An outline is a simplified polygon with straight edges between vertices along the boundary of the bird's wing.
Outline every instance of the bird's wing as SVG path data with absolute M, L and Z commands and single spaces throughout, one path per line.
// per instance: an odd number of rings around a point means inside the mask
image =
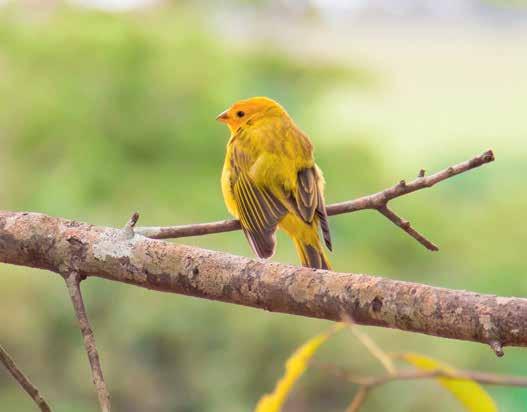
M 296 202 L 296 208 L 299 214 L 305 222 L 309 223 L 313 221 L 315 215 L 318 217 L 322 233 L 327 247 L 331 250 L 332 248 L 330 233 L 325 204 L 322 189 L 323 181 L 317 170 L 316 166 L 312 167 L 306 168 L 300 170 L 297 175 L 297 189 L 293 196 Z
M 250 176 L 248 172 L 248 165 L 243 156 L 236 152 L 232 160 L 233 160 L 232 192 L 237 208 L 241 225 L 244 232 L 254 252 L 261 258 L 269 258 L 274 254 L 276 241 L 275 234 L 277 224 L 287 211 L 286 207 L 267 188 L 257 185 Z

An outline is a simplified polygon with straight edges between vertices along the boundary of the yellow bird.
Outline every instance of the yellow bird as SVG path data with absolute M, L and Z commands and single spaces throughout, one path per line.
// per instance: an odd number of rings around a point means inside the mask
M 319 226 L 329 251 L 332 247 L 328 222 L 324 199 L 324 179 L 313 158 L 313 146 L 309 139 L 299 128 L 281 105 L 267 97 L 255 97 L 235 103 L 216 118 L 229 127 L 231 135 L 227 145 L 226 156 L 221 179 L 223 196 L 229 212 L 240 221 L 243 230 L 255 254 L 261 258 L 269 258 L 274 254 L 276 241 L 275 234 L 277 226 L 286 232 L 293 240 L 302 265 L 316 268 L 329 269 L 330 265 L 320 240 Z

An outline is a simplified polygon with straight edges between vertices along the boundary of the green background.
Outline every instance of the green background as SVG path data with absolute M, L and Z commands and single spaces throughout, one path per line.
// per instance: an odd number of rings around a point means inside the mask
M 442 247 L 439 253 L 430 253 L 374 211 L 330 218 L 335 247 L 331 257 L 336 270 L 371 274 L 447 287 L 504 295 L 527 296 L 525 265 L 527 198 L 525 190 L 527 137 L 527 31 L 524 25 L 362 24 L 334 26 L 314 12 L 290 15 L 290 11 L 239 2 L 227 2 L 224 9 L 214 3 L 201 2 L 192 6 L 179 3 L 114 14 L 62 5 L 32 7 L 11 5 L 0 9 L 0 209 L 28 210 L 120 228 L 134 210 L 141 213 L 140 225 L 184 224 L 228 218 L 218 186 L 228 131 L 213 119 L 235 100 L 263 94 L 280 101 L 315 143 L 317 162 L 326 174 L 328 203 L 350 199 L 388 187 L 403 178 L 412 179 L 422 167 L 432 172 L 494 148 L 497 162 L 394 202 L 391 206 Z M 87 307 L 96 336 L 115 411 L 249 411 L 282 373 L 285 359 L 302 341 L 328 327 L 330 323 L 180 296 L 159 293 L 93 278 L 83 283 Z M 0 343 L 7 348 L 57 411 L 94 411 L 96 400 L 84 349 L 62 278 L 47 272 L 2 265 L 0 269 Z M 388 330 L 364 328 L 387 352 L 418 351 L 462 368 L 527 376 L 527 355 L 523 349 L 507 348 L 505 357 L 498 360 L 487 346 Z M 430 381 L 394 383 L 373 392 L 363 411 L 461 411 L 454 399 Z M 316 368 L 311 368 L 290 396 L 285 411 L 344 411 L 357 388 Z M 383 371 L 350 334 L 341 333 L 321 350 L 319 358 L 365 376 Z M 252 255 L 240 232 L 177 240 L 184 243 L 248 256 Z M 0 410 L 15 412 L 32 410 L 33 404 L 0 369 Z M 525 411 L 527 389 L 488 387 L 502 411 Z M 298 262 L 290 241 L 280 234 L 276 262 Z

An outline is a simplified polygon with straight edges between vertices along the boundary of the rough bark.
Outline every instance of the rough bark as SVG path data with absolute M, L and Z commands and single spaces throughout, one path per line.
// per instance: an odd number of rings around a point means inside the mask
M 489 344 L 500 354 L 501 346 L 527 346 L 527 340 L 527 298 L 507 298 L 464 291 L 453 290 L 365 275 L 333 272 L 253 260 L 233 255 L 150 239 L 122 230 L 95 226 L 84 223 L 33 213 L 0 212 L 0 262 L 45 269 L 64 274 L 74 271 L 85 277 L 95 276 L 165 292 L 170 292 L 248 306 L 267 310 L 336 321 L 347 315 L 359 324 L 387 327 L 449 338 L 479 342 Z

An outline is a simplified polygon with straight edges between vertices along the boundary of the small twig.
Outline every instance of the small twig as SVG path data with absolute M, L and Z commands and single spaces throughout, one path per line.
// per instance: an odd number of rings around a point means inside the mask
M 346 410 L 346 412 L 357 412 L 361 408 L 365 401 L 370 388 L 368 386 L 362 385 L 364 386 L 360 386 L 356 394 L 351 403 Z
M 33 400 L 42 412 L 52 412 L 50 407 L 40 394 L 38 389 L 32 383 L 17 366 L 14 361 L 4 348 L 0 344 L 0 362 L 3 364 L 13 377 L 23 389 Z
M 386 371 L 390 374 L 396 374 L 396 368 L 394 363 L 391 357 L 377 345 L 377 343 L 365 333 L 361 332 L 351 316 L 344 311 L 342 311 L 341 316 L 343 323 L 349 327 L 349 329 L 356 339 L 360 341 L 363 346 L 368 350 L 371 355 L 379 361 Z
M 415 191 L 431 187 L 440 182 L 449 178 L 493 161 L 495 155 L 490 149 L 482 154 L 466 161 L 447 168 L 426 177 L 423 169 L 420 171 L 417 178 L 410 182 L 402 181 L 392 187 L 376 193 L 353 200 L 334 204 L 327 206 L 327 214 L 331 216 L 369 209 L 376 209 L 430 250 L 438 250 L 437 246 L 413 229 L 387 207 L 388 202 L 394 199 L 411 193 Z M 226 220 L 207 223 L 164 227 L 135 227 L 135 233 L 155 239 L 164 239 L 196 236 L 240 230 L 241 226 L 238 220 Z
M 416 380 L 436 378 L 444 378 L 454 380 L 468 380 L 477 382 L 481 384 L 520 387 L 527 387 L 527 378 L 516 376 L 502 375 L 480 372 L 459 370 L 454 373 L 440 369 L 428 371 L 412 370 L 401 370 L 376 377 L 357 377 L 349 371 L 334 365 L 315 362 L 311 365 L 327 371 L 340 378 L 360 386 L 346 412 L 357 412 L 363 405 L 369 392 L 375 388 L 394 381 L 409 380 Z
M 495 340 L 494 340 L 490 342 L 489 345 L 496 355 L 498 357 L 503 357 L 504 355 L 504 351 L 502 345 L 499 341 Z
M 372 356 L 373 356 L 382 364 L 385 369 L 390 375 L 394 375 L 397 371 L 395 366 L 392 360 L 368 335 L 363 333 L 354 325 L 350 329 L 353 335 L 365 346 Z
M 429 250 L 434 251 L 438 251 L 439 247 L 429 240 L 423 235 L 417 231 L 411 226 L 410 222 L 401 218 L 386 205 L 377 209 L 379 212 L 415 239 Z
M 92 373 L 93 381 L 96 388 L 100 406 L 102 412 L 110 412 L 111 407 L 109 393 L 103 375 L 102 370 L 93 332 L 88 319 L 80 287 L 80 277 L 77 272 L 73 271 L 65 276 L 65 279 L 72 302 L 83 338 L 85 347 L 88 357 Z
M 464 370 L 456 370 L 455 373 L 446 371 L 441 369 L 426 371 L 407 369 L 399 370 L 394 374 L 387 374 L 376 377 L 358 377 L 348 370 L 329 364 L 313 362 L 313 366 L 331 373 L 336 376 L 358 385 L 371 387 L 383 385 L 393 381 L 404 380 L 414 380 L 435 378 L 439 377 L 454 380 L 471 380 L 486 385 L 521 387 L 527 387 L 527 377 L 494 374 L 490 373 Z
M 122 234 L 125 239 L 130 239 L 134 237 L 134 229 L 137 222 L 140 216 L 138 212 L 134 212 L 122 230 Z
M 186 237 L 198 236 L 242 230 L 239 220 L 223 220 L 221 221 L 195 224 L 161 227 L 137 227 L 135 230 L 136 233 L 153 239 L 168 239 Z

